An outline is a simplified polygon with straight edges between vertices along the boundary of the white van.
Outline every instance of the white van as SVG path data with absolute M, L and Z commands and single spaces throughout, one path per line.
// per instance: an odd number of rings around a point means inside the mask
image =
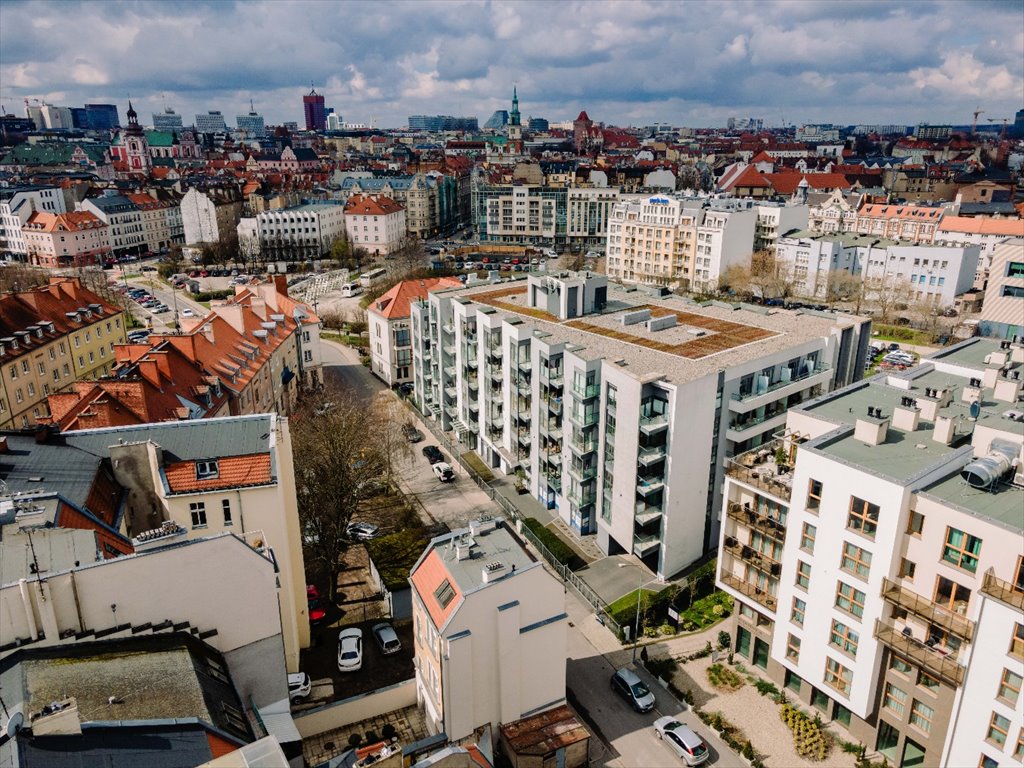
M 348 298 L 356 296 L 363 292 L 362 286 L 358 283 L 345 283 L 341 289 L 341 296 L 344 298 Z

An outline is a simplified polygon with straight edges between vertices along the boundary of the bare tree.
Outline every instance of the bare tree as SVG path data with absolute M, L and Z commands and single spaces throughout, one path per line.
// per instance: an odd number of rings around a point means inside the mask
M 905 307 L 913 294 L 908 279 L 897 276 L 889 275 L 881 278 L 876 277 L 866 278 L 864 282 L 864 291 L 866 298 L 877 310 L 879 319 L 883 322 L 889 322 L 893 311 Z
M 856 305 L 855 312 L 860 312 L 864 294 L 864 283 L 860 276 L 844 270 L 831 270 L 828 274 L 828 278 L 826 286 L 826 301 L 831 306 L 837 303 L 855 301 Z

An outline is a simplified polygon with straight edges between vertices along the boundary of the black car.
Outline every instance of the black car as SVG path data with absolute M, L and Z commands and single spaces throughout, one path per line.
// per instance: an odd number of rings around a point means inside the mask
M 423 455 L 427 458 L 431 465 L 444 461 L 445 457 L 438 447 L 433 445 L 423 446 L 422 451 Z

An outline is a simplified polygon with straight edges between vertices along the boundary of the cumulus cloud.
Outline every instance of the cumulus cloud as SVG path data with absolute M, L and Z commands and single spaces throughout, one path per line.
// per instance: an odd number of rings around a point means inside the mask
M 729 114 L 763 116 L 767 121 L 892 122 L 966 122 L 977 103 L 990 113 L 1013 115 L 1024 95 L 1024 45 L 1019 2 L 832 2 L 828 0 L 799 0 L 666 3 L 654 0 L 457 2 L 440 0 L 400 3 L 246 2 L 35 2 L 0 5 L 0 91 L 6 100 L 62 93 L 69 105 L 113 100 L 125 108 L 128 93 L 143 115 L 167 103 L 186 116 L 215 108 L 229 115 L 247 112 L 250 97 L 270 122 L 301 119 L 301 96 L 313 81 L 345 119 L 398 127 L 416 113 L 475 114 L 483 122 L 495 108 L 507 108 L 513 82 L 518 84 L 523 114 L 569 120 L 585 107 L 594 119 L 624 124 L 658 120 L 691 125 L 720 125 Z

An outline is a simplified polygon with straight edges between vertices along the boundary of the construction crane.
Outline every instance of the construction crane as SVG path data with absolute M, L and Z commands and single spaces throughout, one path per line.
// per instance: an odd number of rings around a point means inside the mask
M 993 123 L 1002 122 L 1003 126 L 1000 132 L 999 139 L 1002 142 L 1005 138 L 1008 126 L 1009 118 L 987 118 L 988 122 Z
M 973 119 L 971 131 L 971 135 L 973 138 L 976 134 L 976 129 L 979 115 L 984 114 L 984 110 L 980 109 L 980 105 L 973 113 Z

